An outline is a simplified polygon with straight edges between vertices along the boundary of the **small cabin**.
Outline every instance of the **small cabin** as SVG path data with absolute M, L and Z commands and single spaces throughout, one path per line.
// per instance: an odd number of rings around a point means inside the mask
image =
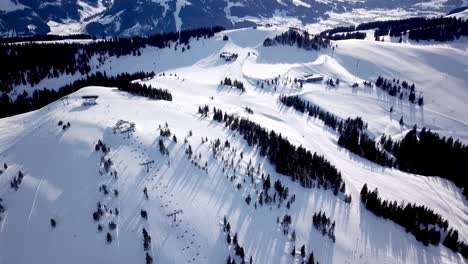
M 83 96 L 82 97 L 83 101 L 83 105 L 95 105 L 97 104 L 96 101 L 98 97 L 97 95 L 85 95 Z

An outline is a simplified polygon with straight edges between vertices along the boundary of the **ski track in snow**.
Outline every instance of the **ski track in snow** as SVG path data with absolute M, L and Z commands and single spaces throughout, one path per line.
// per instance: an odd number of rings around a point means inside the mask
M 35 207 L 37 199 L 39 192 L 39 190 L 43 180 L 43 178 L 42 176 L 36 188 L 34 197 L 32 203 L 30 211 L 28 216 L 27 225 L 26 227 L 28 227 L 31 219 L 31 217 L 35 209 Z

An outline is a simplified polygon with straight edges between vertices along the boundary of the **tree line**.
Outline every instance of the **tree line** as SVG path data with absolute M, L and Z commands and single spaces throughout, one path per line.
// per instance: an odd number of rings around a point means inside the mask
M 367 36 L 368 35 L 364 32 L 350 32 L 348 33 L 338 34 L 330 35 L 327 37 L 331 40 L 335 40 L 335 41 L 339 40 L 356 39 L 365 39 Z
M 458 231 L 452 228 L 449 229 L 449 222 L 439 214 L 435 213 L 430 209 L 424 206 L 408 203 L 402 203 L 398 205 L 397 201 L 390 201 L 384 200 L 379 197 L 377 189 L 370 191 L 365 183 L 360 193 L 361 201 L 367 209 L 374 213 L 376 216 L 388 219 L 405 228 L 406 232 L 412 233 L 418 241 L 422 242 L 426 247 L 430 244 L 437 246 L 442 240 L 444 245 L 455 252 L 459 252 L 466 258 L 468 258 L 468 244 L 463 241 L 459 241 L 458 236 Z
M 393 166 L 393 160 L 387 156 L 385 152 L 380 151 L 377 147 L 374 141 L 364 130 L 367 129 L 367 125 L 359 116 L 353 119 L 349 118 L 345 120 L 342 119 L 333 114 L 321 109 L 320 107 L 302 99 L 298 96 L 289 96 L 281 95 L 278 100 L 288 107 L 292 107 L 296 110 L 303 113 L 308 113 L 308 115 L 319 119 L 323 121 L 325 125 L 331 128 L 339 133 L 338 144 L 343 147 L 354 153 L 378 164 L 385 166 Z
M 82 75 L 88 74 L 91 70 L 90 62 L 93 57 L 97 58 L 98 62 L 104 63 L 107 56 L 114 56 L 118 57 L 126 55 L 140 56 L 140 49 L 148 46 L 162 48 L 169 47 L 171 43 L 177 41 L 182 44 L 188 45 L 190 38 L 207 38 L 224 29 L 221 27 L 213 27 L 211 28 L 205 28 L 185 30 L 180 32 L 161 33 L 146 37 L 139 36 L 131 37 L 119 37 L 86 43 L 38 43 L 0 44 L 0 78 L 1 82 L 0 91 L 9 92 L 16 86 L 29 84 L 32 86 L 36 85 L 42 80 L 46 78 L 57 78 L 63 74 L 68 74 L 72 75 L 78 73 Z
M 431 18 L 418 17 L 396 20 L 379 21 L 363 23 L 356 26 L 343 27 L 339 27 L 327 30 L 320 33 L 321 36 L 329 36 L 336 33 L 343 33 L 375 29 L 374 35 L 377 40 L 382 36 L 389 35 L 393 37 L 401 37 L 407 34 L 409 39 L 418 41 L 423 40 L 433 40 L 441 42 L 450 41 L 458 39 L 462 36 L 468 36 L 468 20 L 454 17 L 435 17 Z
M 273 39 L 269 38 L 265 39 L 263 46 L 268 47 L 278 45 L 284 45 L 295 46 L 302 49 L 309 50 L 319 50 L 323 48 L 328 48 L 330 45 L 330 39 L 322 37 L 318 35 L 311 35 L 306 31 L 301 34 L 301 33 L 295 30 L 291 29 L 279 35 L 276 35 Z
M 245 92 L 245 88 L 243 82 L 241 81 L 235 80 L 231 80 L 231 79 L 227 77 L 226 76 L 224 80 L 221 80 L 220 84 L 223 85 L 227 86 L 234 87 L 242 91 L 243 92 Z
M 73 34 L 69 35 L 39 35 L 20 37 L 10 37 L 0 38 L 0 44 L 13 43 L 20 42 L 41 41 L 47 41 L 68 40 L 81 40 L 94 39 L 96 38 L 92 36 L 87 34 Z
M 331 218 L 327 217 L 325 213 L 325 212 L 320 211 L 319 213 L 314 213 L 313 217 L 312 218 L 313 225 L 317 230 L 321 232 L 323 236 L 327 236 L 334 242 L 336 241 L 335 234 L 334 236 L 335 226 L 335 221 L 332 222 Z
M 283 96 L 279 96 L 279 101 L 288 107 L 292 107 L 299 112 L 306 113 L 323 121 L 325 125 L 331 128 L 339 133 L 338 144 L 352 152 L 373 162 L 382 166 L 393 167 L 406 172 L 427 176 L 438 176 L 450 180 L 463 189 L 463 193 L 466 199 L 468 199 L 468 181 L 465 179 L 468 174 L 468 146 L 463 144 L 459 140 L 455 140 L 451 137 L 447 138 L 439 135 L 424 128 L 418 133 L 416 126 L 399 141 L 395 142 L 389 137 L 383 135 L 380 140 L 380 145 L 366 132 L 367 124 L 359 116 L 353 119 L 349 118 L 344 120 L 302 99 L 298 96 Z
M 463 144 L 459 140 L 455 140 L 451 137 L 443 137 L 423 127 L 418 133 L 417 127 L 415 126 L 399 141 L 395 142 L 390 137 L 383 135 L 380 141 L 384 149 L 392 154 L 396 159 L 396 167 L 403 171 L 428 176 L 440 176 L 453 182 L 458 186 L 463 188 L 463 193 L 466 199 L 468 199 L 468 182 L 467 178 L 468 172 L 468 145 Z
M 133 80 L 146 78 L 154 76 L 154 73 L 149 73 L 139 72 L 131 74 L 125 73 L 114 76 L 109 76 L 105 73 L 98 72 L 84 78 L 62 87 L 57 90 L 50 90 L 46 88 L 41 90 L 35 90 L 31 96 L 25 91 L 13 100 L 9 98 L 8 94 L 4 93 L 0 96 L 0 118 L 6 117 L 31 111 L 36 110 L 84 87 L 89 86 L 96 86 L 117 87 L 121 90 L 131 93 L 155 99 L 172 101 L 172 96 L 169 91 L 155 88 L 137 83 L 132 83 Z
M 224 113 L 218 108 L 212 119 L 223 123 L 232 130 L 239 132 L 250 146 L 257 146 L 261 156 L 266 156 L 273 165 L 278 173 L 289 176 L 293 181 L 298 180 L 303 187 L 310 188 L 316 184 L 320 187 L 333 190 L 334 194 L 345 193 L 345 183 L 340 172 L 323 156 L 313 153 L 301 146 L 297 147 L 289 142 L 285 137 L 272 131 L 270 131 L 251 121 L 237 116 Z

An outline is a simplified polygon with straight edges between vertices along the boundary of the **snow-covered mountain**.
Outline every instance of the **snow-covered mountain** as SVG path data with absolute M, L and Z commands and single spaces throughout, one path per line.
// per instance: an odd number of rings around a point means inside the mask
M 360 201 L 360 191 L 365 183 L 385 199 L 427 206 L 447 219 L 463 241 L 468 241 L 467 204 L 460 188 L 440 177 L 426 177 L 380 166 L 362 158 L 337 145 L 338 135 L 320 120 L 281 105 L 278 101 L 279 94 L 296 95 L 342 118 L 361 116 L 369 124 L 368 131 L 375 135 L 386 134 L 397 140 L 415 125 L 468 142 L 468 115 L 465 108 L 468 97 L 468 54 L 465 38 L 449 44 L 356 40 L 335 41 L 332 48 L 312 51 L 286 46 L 263 47 L 264 40 L 286 30 L 272 26 L 224 31 L 209 39 L 191 40 L 190 49 L 158 48 L 143 48 L 140 56 L 109 57 L 103 65 L 98 57 L 92 58 L 92 72 L 103 71 L 110 75 L 126 72 L 155 71 L 156 77 L 136 82 L 170 90 L 173 101 L 157 101 L 129 94 L 112 87 L 86 87 L 36 111 L 0 119 L 0 203 L 5 209 L 0 215 L 0 263 L 149 263 L 144 254 L 149 254 L 155 263 L 225 263 L 229 255 L 239 263 L 232 242 L 228 245 L 224 217 L 230 222 L 230 233 L 244 249 L 246 263 L 263 263 L 301 263 L 300 249 L 303 244 L 307 255 L 313 252 L 318 263 L 466 263 L 466 259 L 441 244 L 425 246 L 403 228 L 392 221 L 375 216 Z M 353 202 L 347 204 L 329 188 L 302 188 L 299 182 L 275 172 L 275 167 L 238 133 L 213 120 L 213 107 L 243 117 L 286 137 L 291 143 L 322 155 L 341 172 Z M 376 79 L 380 75 L 413 81 L 425 97 L 424 107 L 412 104 L 372 87 L 351 88 L 352 84 Z M 260 205 L 263 179 L 269 174 L 272 182 L 279 180 L 296 199 L 288 207 L 286 202 Z M 323 211 L 336 223 L 334 242 L 312 226 L 313 214 Z M 324 82 L 307 83 L 301 88 L 292 84 L 292 80 L 311 74 L 341 80 L 339 86 L 332 88 Z M 80 77 L 66 75 L 44 80 L 33 88 L 25 86 L 20 89 L 55 88 Z M 246 92 L 219 84 L 226 77 L 242 81 Z M 285 215 L 291 215 L 290 232 L 285 236 L 281 222 Z M 239 54 L 236 61 L 226 61 L 219 57 L 222 51 Z M 97 105 L 83 105 L 83 95 L 97 95 Z M 11 182 L 20 172 L 24 175 L 18 189 L 11 188 Z M 144 251 L 142 229 L 151 236 L 150 246 Z M 197 112 L 202 105 L 209 105 L 210 113 L 204 117 Z M 97 208 L 102 208 L 102 214 L 97 221 L 92 217 Z M 103 142 L 109 150 L 103 154 L 99 141 Z M 133 127 L 134 132 L 120 133 L 122 129 Z M 167 127 L 172 136 L 160 136 Z M 223 147 L 215 153 L 217 138 Z M 160 141 L 169 152 L 162 154 Z M 109 165 L 108 159 L 113 160 L 108 173 L 104 167 Z M 188 157 L 188 145 L 194 153 Z M 398 124 L 401 116 L 406 125 Z M 106 242 L 108 232 L 112 241 Z
M 443 13 L 461 6 L 464 2 L 460 0 L 413 0 L 383 1 L 377 0 L 355 1 L 311 0 L 242 0 L 238 1 L 202 0 L 144 0 L 124 1 L 102 0 L 69 0 L 65 1 L 47 0 L 42 1 L 26 0 L 1 0 L 0 5 L 0 34 L 9 36 L 54 33 L 52 34 L 88 33 L 98 35 L 130 35 L 145 34 L 206 26 L 219 25 L 229 28 L 243 27 L 256 24 L 273 23 L 277 22 L 283 25 L 285 19 L 293 23 L 310 23 L 322 18 L 327 18 L 330 12 L 339 13 L 349 12 L 353 10 L 373 10 L 377 9 L 388 10 L 402 10 Z

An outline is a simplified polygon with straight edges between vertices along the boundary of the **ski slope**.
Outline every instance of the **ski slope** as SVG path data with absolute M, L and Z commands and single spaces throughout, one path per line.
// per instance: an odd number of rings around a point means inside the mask
M 141 82 L 169 90 L 173 96 L 173 102 L 155 101 L 125 93 L 109 87 L 86 87 L 70 95 L 67 103 L 58 101 L 36 111 L 0 120 L 0 164 L 7 163 L 9 167 L 0 176 L 0 195 L 7 210 L 0 221 L 0 263 L 145 263 L 141 229 L 145 228 L 152 237 L 150 253 L 156 263 L 223 263 L 233 251 L 226 242 L 221 223 L 225 215 L 247 254 L 256 263 L 301 263 L 297 253 L 294 259 L 290 253 L 294 244 L 297 250 L 304 244 L 320 263 L 467 263 L 463 257 L 440 245 L 426 247 L 401 227 L 388 220 L 378 218 L 359 203 L 359 192 L 365 182 L 371 189 L 378 188 L 382 198 L 425 205 L 446 218 L 464 240 L 468 240 L 467 202 L 453 183 L 438 177 L 424 177 L 382 167 L 362 159 L 337 145 L 338 135 L 326 128 L 323 123 L 281 105 L 277 99 L 280 94 L 296 94 L 343 118 L 361 116 L 369 125 L 369 129 L 376 137 L 383 133 L 398 138 L 415 124 L 468 142 L 468 116 L 465 105 L 468 95 L 468 49 L 446 45 L 416 45 L 354 40 L 338 41 L 335 51 L 325 50 L 318 52 L 300 50 L 292 47 L 262 47 L 263 40 L 280 32 L 281 28 L 228 30 L 208 40 L 192 41 L 188 50 L 146 48 L 140 57 L 126 56 L 108 59 L 105 65 L 94 64 L 93 70 L 113 73 L 155 70 L 156 77 Z M 325 156 L 343 175 L 352 203 L 347 205 L 329 190 L 304 188 L 280 174 L 237 134 L 216 122 L 196 114 L 202 104 L 246 117 L 262 126 L 286 136 L 293 143 Z M 272 180 L 280 179 L 297 198 L 290 208 L 246 205 L 247 194 L 255 198 L 261 175 L 255 174 L 254 183 L 243 180 L 249 159 L 261 173 L 271 174 Z M 408 80 L 423 92 L 426 104 L 421 108 L 391 97 L 376 88 L 350 88 L 354 82 L 373 81 L 380 75 Z M 242 161 L 236 156 L 237 179 L 231 181 L 223 171 L 223 161 L 214 157 L 209 144 L 218 138 L 244 154 Z M 308 73 L 320 74 L 326 78 L 340 78 L 341 84 L 333 90 L 322 83 L 306 84 L 301 90 L 283 82 Z M 336 244 L 312 227 L 312 215 L 321 210 L 336 221 Z M 102 172 L 100 161 L 102 153 L 94 150 L 99 139 L 111 148 L 106 157 L 112 159 L 118 178 Z M 284 236 L 276 219 L 290 213 L 297 238 L 295 243 Z M 108 208 L 118 208 L 120 214 L 106 212 L 100 222 L 104 230 L 100 233 L 92 216 L 98 201 Z M 120 119 L 135 123 L 135 133 L 114 135 L 112 128 Z M 45 86 L 55 88 L 80 76 L 68 76 L 58 79 L 46 80 L 35 87 L 21 87 L 26 90 Z M 245 93 L 218 84 L 226 77 L 243 81 L 246 88 Z M 184 138 L 189 142 L 201 167 L 207 164 L 206 171 L 194 165 L 186 156 Z M 17 192 L 10 188 L 10 182 L 20 169 L 26 175 Z M 240 58 L 229 64 L 218 57 L 221 50 L 238 53 Z M 83 107 L 81 95 L 98 94 L 97 105 Z M 166 123 L 178 142 L 160 136 L 159 127 Z M 280 85 L 260 88 L 256 84 L 279 76 Z M 158 144 L 161 138 L 170 154 L 161 156 Z M 98 188 L 103 185 L 120 193 L 104 195 Z M 71 123 L 70 129 L 64 130 L 56 124 L 60 121 Z M 168 214 L 182 209 L 175 223 Z M 148 221 L 140 217 L 140 209 L 148 211 Z M 111 220 L 117 224 L 116 230 L 110 231 L 107 225 Z M 108 231 L 114 240 L 109 245 L 104 237 Z M 400 127 L 398 121 L 403 115 L 408 126 Z M 148 170 L 139 164 L 155 160 Z M 50 218 L 57 220 L 57 227 L 51 229 Z M 255 112 L 250 115 L 243 110 L 247 106 Z M 229 36 L 229 42 L 221 41 L 224 34 Z M 202 144 L 201 137 L 208 137 L 208 142 Z M 395 110 L 391 115 L 388 110 L 392 105 Z M 148 200 L 142 191 L 147 187 Z

